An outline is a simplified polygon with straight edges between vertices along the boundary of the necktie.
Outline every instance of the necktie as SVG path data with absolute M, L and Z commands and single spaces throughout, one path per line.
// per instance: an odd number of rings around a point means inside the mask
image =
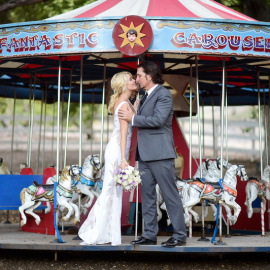
M 148 94 L 146 91 L 140 102 L 140 106 L 142 106 L 148 95 Z

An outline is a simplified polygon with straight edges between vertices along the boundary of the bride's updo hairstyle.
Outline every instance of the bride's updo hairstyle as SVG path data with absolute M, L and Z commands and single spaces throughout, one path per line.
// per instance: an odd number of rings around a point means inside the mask
M 111 97 L 110 102 L 108 108 L 108 112 L 112 114 L 113 114 L 114 110 L 114 106 L 118 100 L 119 96 L 126 90 L 126 84 L 128 80 L 128 75 L 132 76 L 132 74 L 128 72 L 124 71 L 122 72 L 117 73 L 112 77 L 111 82 L 111 89 L 112 89 L 114 93 Z

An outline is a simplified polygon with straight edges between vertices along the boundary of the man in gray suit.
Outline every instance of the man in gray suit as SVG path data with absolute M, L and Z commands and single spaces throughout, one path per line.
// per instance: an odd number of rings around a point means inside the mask
M 147 92 L 141 99 L 136 116 L 129 110 L 127 111 L 120 109 L 118 114 L 119 118 L 132 122 L 133 126 L 138 128 L 138 134 L 135 160 L 139 162 L 139 170 L 145 172 L 142 176 L 141 194 L 142 204 L 142 214 L 144 221 L 144 231 L 141 237 L 137 240 L 130 242 L 134 245 L 156 245 L 157 241 L 158 225 L 156 207 L 156 183 L 159 184 L 174 230 L 172 237 L 160 244 L 165 247 L 172 247 L 186 245 L 186 229 L 184 219 L 182 203 L 175 183 L 174 166 L 174 160 L 177 156 L 175 151 L 172 130 L 173 104 L 171 93 L 160 84 L 163 84 L 162 73 L 156 64 L 152 62 L 144 62 L 138 65 L 136 82 Z

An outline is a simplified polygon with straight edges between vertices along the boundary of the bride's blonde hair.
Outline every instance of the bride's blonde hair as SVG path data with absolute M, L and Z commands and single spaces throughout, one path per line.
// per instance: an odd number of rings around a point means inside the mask
M 111 97 L 110 102 L 108 108 L 108 112 L 112 114 L 113 114 L 114 110 L 114 106 L 118 100 L 119 96 L 126 90 L 126 84 L 128 80 L 128 76 L 126 75 L 130 75 L 132 78 L 132 74 L 128 72 L 124 71 L 122 72 L 117 73 L 112 77 L 111 82 L 111 88 L 114 92 L 114 93 Z

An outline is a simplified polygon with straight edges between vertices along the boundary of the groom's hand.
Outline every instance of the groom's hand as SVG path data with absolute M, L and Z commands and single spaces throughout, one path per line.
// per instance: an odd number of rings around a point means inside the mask
M 128 106 L 127 110 L 119 109 L 118 114 L 119 119 L 125 120 L 129 122 L 131 122 L 133 117 L 133 113 L 131 109 Z

